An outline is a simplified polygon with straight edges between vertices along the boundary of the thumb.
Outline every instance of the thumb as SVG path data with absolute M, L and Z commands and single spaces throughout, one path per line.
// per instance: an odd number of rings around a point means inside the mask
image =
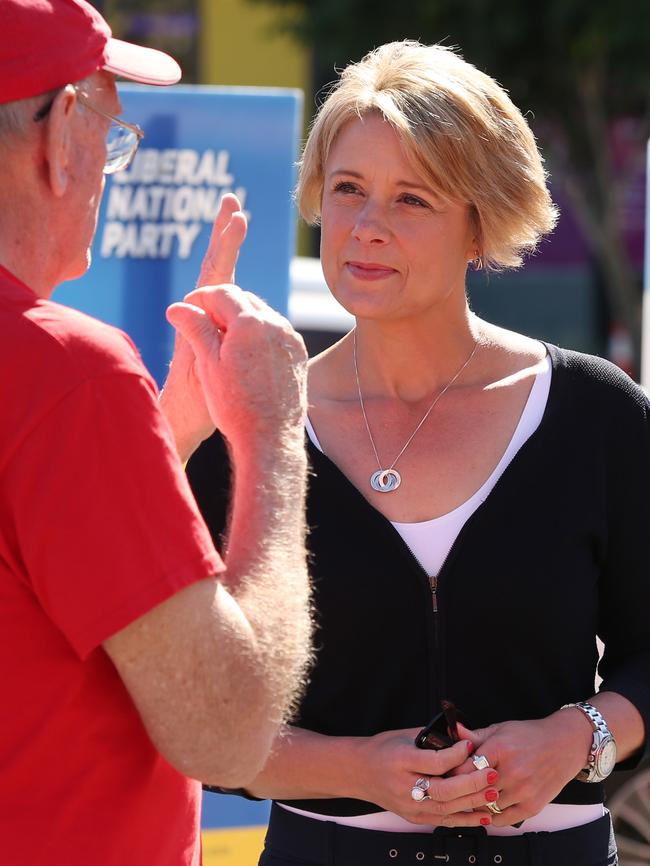
M 438 750 L 423 750 L 419 752 L 418 759 L 418 766 L 424 771 L 432 775 L 444 775 L 451 772 L 464 764 L 468 757 L 469 752 L 466 740 L 461 740 L 452 746 Z
M 491 732 L 490 728 L 484 728 L 470 729 L 460 722 L 458 722 L 457 726 L 460 739 L 470 740 L 476 748 L 480 745 L 489 737 Z
M 214 348 L 220 346 L 219 332 L 212 318 L 202 309 L 190 304 L 179 302 L 171 305 L 167 308 L 166 315 L 167 319 L 190 346 L 196 357 L 208 348 Z

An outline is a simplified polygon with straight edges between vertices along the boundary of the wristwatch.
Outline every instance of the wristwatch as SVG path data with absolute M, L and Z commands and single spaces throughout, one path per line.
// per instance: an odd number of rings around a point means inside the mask
M 601 782 L 609 776 L 614 768 L 616 761 L 617 750 L 615 740 L 602 715 L 597 708 L 586 702 L 564 704 L 562 709 L 573 707 L 580 709 L 587 717 L 593 725 L 594 729 L 591 747 L 587 765 L 576 776 L 577 780 L 585 782 Z

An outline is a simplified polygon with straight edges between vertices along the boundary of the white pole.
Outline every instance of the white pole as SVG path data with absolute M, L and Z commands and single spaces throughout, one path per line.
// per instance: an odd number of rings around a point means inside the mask
M 644 261 L 644 280 L 642 326 L 641 371 L 641 383 L 646 390 L 650 390 L 650 140 L 647 147 L 646 184 L 645 234 Z

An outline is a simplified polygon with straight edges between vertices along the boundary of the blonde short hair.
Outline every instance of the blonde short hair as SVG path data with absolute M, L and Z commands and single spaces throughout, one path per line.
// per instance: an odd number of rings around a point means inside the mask
M 297 198 L 301 215 L 311 225 L 319 222 L 326 160 L 338 133 L 348 121 L 378 111 L 402 138 L 415 167 L 442 197 L 469 205 L 477 237 L 479 266 L 496 269 L 521 266 L 523 255 L 534 250 L 542 236 L 552 230 L 559 216 L 546 186 L 546 172 L 533 134 L 521 113 L 497 82 L 465 61 L 454 49 L 438 45 L 430 46 L 407 40 L 383 45 L 345 69 L 316 114 L 300 163 Z

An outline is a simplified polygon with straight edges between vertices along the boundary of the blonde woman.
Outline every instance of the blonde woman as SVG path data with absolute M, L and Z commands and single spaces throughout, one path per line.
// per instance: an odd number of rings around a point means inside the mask
M 294 726 L 279 741 L 265 769 L 247 788 L 248 795 L 275 800 L 262 862 L 266 866 L 374 866 L 441 862 L 530 866 L 612 866 L 617 859 L 601 784 L 617 761 L 633 765 L 642 753 L 650 707 L 650 650 L 647 533 L 650 526 L 650 406 L 641 391 L 613 365 L 498 328 L 471 314 L 465 288 L 467 268 L 515 268 L 557 221 L 540 155 L 528 124 L 500 86 L 446 47 L 397 42 L 383 46 L 348 68 L 321 107 L 307 142 L 300 170 L 298 201 L 305 220 L 322 224 L 322 266 L 333 296 L 356 317 L 356 329 L 310 363 L 308 437 L 313 471 L 309 501 L 318 652 L 312 679 Z M 214 481 L 225 464 L 212 441 L 197 456 L 189 471 L 213 532 L 223 529 L 227 484 Z M 417 749 L 413 739 L 444 699 L 451 700 L 465 713 L 456 744 L 437 752 Z M 605 641 L 601 691 L 594 696 L 598 635 Z

